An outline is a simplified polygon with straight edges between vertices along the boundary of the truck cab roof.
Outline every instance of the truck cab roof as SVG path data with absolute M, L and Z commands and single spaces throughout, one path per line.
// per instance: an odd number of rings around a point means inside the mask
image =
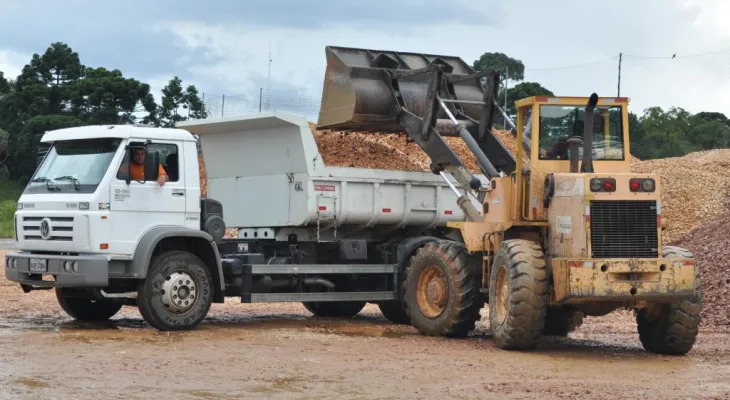
M 119 138 L 123 139 L 134 138 L 141 138 L 155 140 L 167 140 L 196 141 L 191 133 L 183 129 L 173 128 L 164 128 L 130 125 L 91 125 L 59 129 L 46 132 L 40 142 L 52 142 L 65 140 L 82 139 L 111 138 Z

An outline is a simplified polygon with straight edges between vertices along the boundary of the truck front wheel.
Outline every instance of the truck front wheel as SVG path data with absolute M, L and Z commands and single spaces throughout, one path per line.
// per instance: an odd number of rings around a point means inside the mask
M 490 325 L 497 347 L 504 349 L 526 350 L 535 348 L 541 339 L 545 325 L 548 297 L 548 272 L 542 249 L 537 243 L 520 239 L 502 241 L 491 272 L 489 289 Z
M 56 288 L 55 292 L 57 300 L 64 312 L 74 319 L 82 321 L 103 321 L 107 320 L 113 316 L 122 308 L 122 304 L 108 299 L 91 299 L 80 297 L 74 297 L 69 289 L 63 288 Z
M 201 260 L 193 254 L 182 251 L 171 251 L 160 254 L 153 258 L 146 279 L 139 284 L 137 301 L 140 312 L 147 323 L 154 328 L 162 331 L 194 329 L 205 318 L 210 308 L 214 289 L 210 272 Z
M 475 328 L 476 321 L 480 320 L 480 310 L 485 302 L 479 291 L 478 276 L 469 262 L 468 254 L 463 246 L 455 242 L 441 241 L 426 244 L 416 252 L 406 270 L 406 277 L 404 287 L 404 300 L 411 325 L 423 334 L 431 336 L 464 337 Z
M 365 306 L 367 302 L 359 302 L 355 301 L 351 302 L 344 301 L 342 302 L 303 302 L 304 307 L 313 314 L 319 317 L 342 318 L 348 318 L 357 315 Z

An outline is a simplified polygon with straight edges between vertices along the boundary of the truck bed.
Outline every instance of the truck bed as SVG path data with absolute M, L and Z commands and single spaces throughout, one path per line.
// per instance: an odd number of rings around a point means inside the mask
M 352 230 L 369 229 L 377 226 L 430 228 L 465 219 L 463 213 L 456 203 L 456 196 L 440 176 L 427 172 L 338 167 L 325 166 L 306 119 L 286 113 L 273 112 L 248 116 L 186 122 L 178 126 L 199 135 L 208 178 L 208 197 L 222 202 L 226 226 L 242 228 L 319 227 L 348 227 Z M 472 199 L 475 205 L 480 209 L 479 201 Z M 478 175 L 480 179 L 487 183 L 486 177 Z

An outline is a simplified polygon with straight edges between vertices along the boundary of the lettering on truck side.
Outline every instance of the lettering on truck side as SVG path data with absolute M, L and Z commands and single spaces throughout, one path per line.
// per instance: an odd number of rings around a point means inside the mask
M 334 185 L 317 184 L 315 185 L 314 186 L 314 190 L 317 191 L 332 192 L 336 191 L 336 186 Z

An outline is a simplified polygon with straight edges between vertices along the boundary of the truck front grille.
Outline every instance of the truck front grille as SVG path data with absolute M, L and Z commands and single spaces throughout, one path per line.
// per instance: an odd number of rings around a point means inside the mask
M 22 218 L 22 233 L 25 240 L 71 241 L 73 241 L 73 237 L 74 217 L 54 217 L 32 216 L 27 216 Z
M 658 258 L 657 205 L 657 201 L 590 201 L 590 225 L 592 256 L 596 258 Z

